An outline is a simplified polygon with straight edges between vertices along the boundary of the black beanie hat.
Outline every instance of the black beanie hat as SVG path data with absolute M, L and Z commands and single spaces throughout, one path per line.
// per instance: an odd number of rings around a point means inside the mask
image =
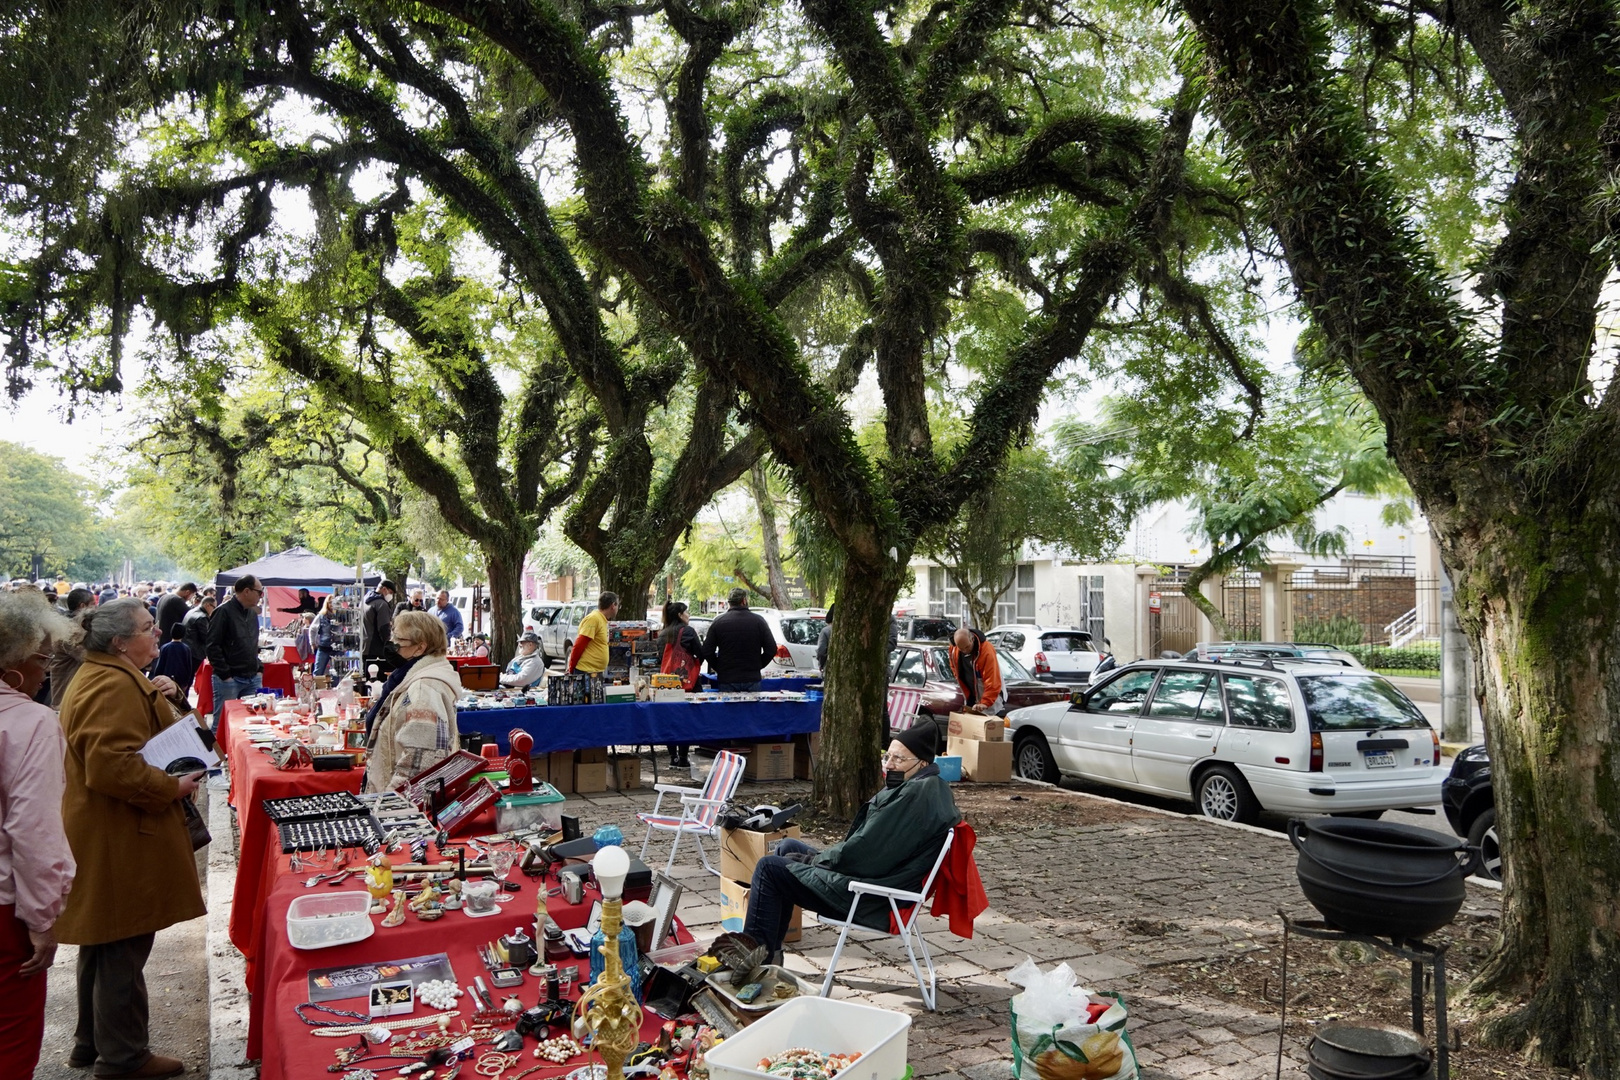
M 925 762 L 932 761 L 936 754 L 936 737 L 935 724 L 928 722 L 922 722 L 893 736 L 915 756 Z

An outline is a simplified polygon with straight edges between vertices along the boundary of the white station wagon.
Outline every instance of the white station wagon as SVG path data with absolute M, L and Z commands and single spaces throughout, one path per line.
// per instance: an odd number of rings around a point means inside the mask
M 1412 702 L 1386 679 L 1370 672 L 1301 659 L 1241 659 L 1224 661 L 1138 661 L 1064 702 L 1015 710 L 1008 717 L 1018 775 L 1054 783 L 1063 776 L 1193 801 L 1206 817 L 1251 823 L 1261 810 L 1287 814 L 1336 813 L 1377 817 L 1382 811 L 1439 804 L 1443 773 L 1438 735 Z

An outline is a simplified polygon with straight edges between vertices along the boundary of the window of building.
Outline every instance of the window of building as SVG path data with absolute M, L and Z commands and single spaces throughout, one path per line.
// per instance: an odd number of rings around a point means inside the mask
M 1093 641 L 1100 649 L 1106 637 L 1104 613 L 1104 577 L 1100 575 L 1087 575 L 1081 574 L 1079 579 L 1080 619 L 1079 625 L 1090 633 Z

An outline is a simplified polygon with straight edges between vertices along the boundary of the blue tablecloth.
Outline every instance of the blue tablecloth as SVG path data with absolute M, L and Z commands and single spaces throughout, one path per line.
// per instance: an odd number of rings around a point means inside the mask
M 458 711 L 458 728 L 462 733 L 481 732 L 492 734 L 503 755 L 508 751 L 507 734 L 516 726 L 533 735 L 535 753 L 619 745 L 715 742 L 731 739 L 766 741 L 819 730 L 821 701 L 721 702 L 708 703 L 633 703 Z

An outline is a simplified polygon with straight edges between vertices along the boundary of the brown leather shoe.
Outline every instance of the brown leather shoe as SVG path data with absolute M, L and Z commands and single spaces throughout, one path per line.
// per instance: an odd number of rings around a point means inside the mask
M 68 1068 L 81 1069 L 90 1067 L 97 1059 L 96 1051 L 92 1048 L 74 1047 L 65 1063 Z
M 153 1078 L 176 1076 L 185 1072 L 185 1065 L 180 1059 L 153 1054 L 140 1068 L 130 1072 L 112 1074 L 108 1073 L 95 1073 L 96 1080 L 149 1080 Z

